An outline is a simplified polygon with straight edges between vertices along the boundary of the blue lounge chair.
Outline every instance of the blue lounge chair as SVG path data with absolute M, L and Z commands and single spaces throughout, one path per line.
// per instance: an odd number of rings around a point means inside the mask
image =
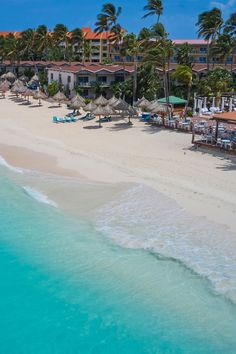
M 111 116 L 107 116 L 109 117 L 104 117 L 99 120 L 104 123 L 105 122 L 110 122 L 111 120 Z
M 59 123 L 59 121 L 57 117 L 55 116 L 53 116 L 53 123 Z

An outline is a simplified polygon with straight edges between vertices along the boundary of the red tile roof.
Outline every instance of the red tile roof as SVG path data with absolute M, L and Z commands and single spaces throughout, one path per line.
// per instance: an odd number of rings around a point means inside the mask
M 127 72 L 131 73 L 134 71 L 134 67 L 130 65 L 124 67 L 123 65 L 106 65 L 89 63 L 85 63 L 84 65 L 82 64 L 74 65 L 70 65 L 62 67 L 57 66 L 50 68 L 52 70 L 70 72 L 77 73 L 82 71 L 86 71 L 94 73 L 98 73 L 100 71 L 106 71 L 112 73 L 125 70 Z
M 17 32 L 11 31 L 1 31 L 0 34 L 0 36 L 6 37 L 7 36 L 10 34 L 12 34 L 16 37 L 20 37 L 21 33 L 22 32 L 15 31 Z
M 181 44 L 187 43 L 191 45 L 206 45 L 209 43 L 205 40 L 201 39 L 175 39 L 173 40 L 174 44 L 180 45 Z
M 111 32 L 109 32 L 97 33 L 93 32 L 91 28 L 82 28 L 83 34 L 84 32 L 85 39 L 91 40 L 96 39 L 107 39 L 111 36 Z

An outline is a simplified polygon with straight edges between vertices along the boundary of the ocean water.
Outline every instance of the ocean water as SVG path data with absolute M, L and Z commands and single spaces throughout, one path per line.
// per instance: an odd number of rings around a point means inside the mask
M 129 248 L 117 244 L 118 233 L 121 239 L 125 226 L 124 215 L 117 208 L 117 204 L 109 205 L 98 212 L 94 223 L 69 216 L 61 212 L 53 201 L 28 186 L 22 187 L 6 177 L 3 166 L 0 171 L 0 352 L 4 354 L 33 353 L 157 353 L 236 353 L 236 306 L 229 299 L 215 291 L 209 280 L 193 271 L 177 259 L 177 254 L 168 256 L 154 251 L 153 247 L 143 247 L 130 241 Z M 129 237 L 134 230 L 134 221 L 130 219 L 130 223 L 126 224 Z M 120 220 L 119 234 L 117 221 L 111 211 L 117 213 Z M 144 234 L 141 225 L 137 224 L 137 234 Z M 114 226 L 114 238 L 110 237 Z

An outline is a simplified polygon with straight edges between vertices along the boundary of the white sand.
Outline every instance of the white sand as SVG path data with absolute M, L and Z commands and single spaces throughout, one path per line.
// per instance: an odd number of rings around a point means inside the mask
M 150 186 L 176 200 L 178 204 L 197 216 L 203 216 L 217 223 L 222 224 L 236 233 L 236 157 L 229 156 L 212 152 L 207 153 L 193 149 L 191 143 L 191 135 L 169 131 L 163 131 L 136 121 L 131 128 L 126 125 L 124 120 L 103 124 L 103 129 L 83 129 L 84 127 L 99 126 L 95 121 L 58 124 L 52 124 L 52 115 L 61 116 L 69 111 L 64 108 L 47 108 L 53 104 L 45 103 L 43 107 L 25 106 L 7 99 L 0 102 L 0 153 L 7 161 L 13 165 L 41 171 L 105 182 L 140 182 Z

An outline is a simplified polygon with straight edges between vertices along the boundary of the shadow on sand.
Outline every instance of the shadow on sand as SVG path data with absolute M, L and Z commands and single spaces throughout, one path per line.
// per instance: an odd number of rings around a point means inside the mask
M 205 148 L 202 148 L 198 147 L 195 145 L 196 146 L 192 146 L 189 148 L 183 149 L 186 151 L 190 151 L 204 155 L 210 155 L 214 157 L 215 157 L 223 163 L 219 163 L 216 165 L 216 169 L 224 171 L 236 171 L 236 157 L 235 155 L 231 155 L 225 151 L 216 151 Z

